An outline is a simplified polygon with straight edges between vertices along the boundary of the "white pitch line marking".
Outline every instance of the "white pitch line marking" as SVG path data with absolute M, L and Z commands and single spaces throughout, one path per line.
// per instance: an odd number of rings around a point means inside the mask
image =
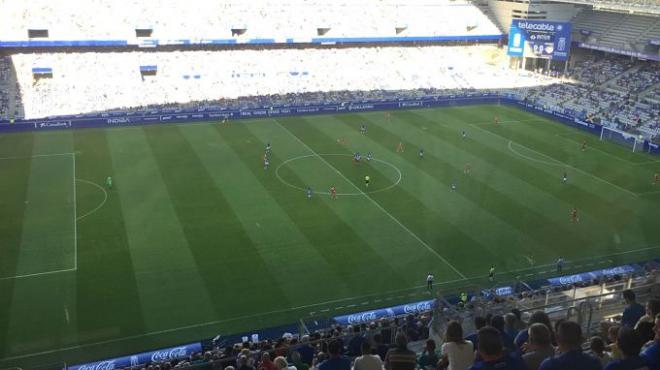
M 552 157 L 525 146 L 521 144 L 513 142 L 514 141 L 509 141 L 509 146 L 512 142 L 539 155 L 555 161 L 559 164 L 561 164 L 568 168 L 581 173 L 588 176 L 592 177 L 592 178 L 607 184 L 618 189 L 619 190 L 627 193 L 635 197 L 638 197 L 638 194 L 608 181 L 578 168 L 574 167 Z
M 312 154 L 310 155 L 304 155 L 291 158 L 284 161 L 276 168 L 275 173 L 276 177 L 284 184 L 294 189 L 302 191 L 306 191 L 306 189 L 290 183 L 283 179 L 279 173 L 281 168 L 290 163 L 296 160 L 307 158 L 314 158 L 320 156 L 339 156 L 354 157 L 349 154 L 320 154 L 316 155 Z M 382 163 L 397 171 L 398 176 L 397 180 L 388 186 L 383 188 L 368 192 L 365 194 L 373 194 L 389 190 L 397 186 L 402 181 L 402 174 L 400 169 L 391 163 L 389 162 L 374 158 L 372 161 Z M 360 196 L 364 194 L 355 192 L 353 193 L 337 193 L 338 196 Z M 330 195 L 330 192 L 318 191 L 312 191 L 313 194 L 324 195 Z M 337 169 L 335 172 L 339 174 L 340 173 Z
M 77 203 L 76 180 L 76 157 L 75 153 L 71 153 L 72 161 L 72 170 L 73 202 L 73 213 L 74 235 L 74 270 L 77 270 L 77 263 L 78 265 L 77 256 L 77 220 L 78 222 L 77 215 Z
M 34 277 L 36 276 L 49 275 L 59 273 L 68 272 L 72 272 L 78 270 L 75 268 L 68 268 L 70 269 L 65 269 L 49 271 L 36 273 L 18 275 L 6 277 L 0 277 L 0 280 L 6 280 L 20 278 Z
M 660 190 L 656 191 L 651 191 L 638 193 L 640 196 L 656 194 L 660 193 Z
M 330 168 L 338 172 L 338 173 L 344 180 L 350 184 L 367 199 L 395 222 L 403 229 L 407 232 L 430 252 L 436 256 L 462 278 L 467 278 L 461 272 L 419 237 L 403 224 L 401 222 L 374 200 L 359 187 L 349 180 L 345 175 L 340 172 L 326 160 L 305 143 L 276 120 L 273 121 L 294 138 L 310 152 L 316 156 Z
M 575 171 L 583 174 L 616 188 L 621 191 L 626 193 L 634 197 L 638 197 L 638 194 L 626 189 L 619 186 L 585 171 L 567 164 L 550 156 L 543 153 L 537 151 L 526 146 L 509 139 L 505 137 L 482 128 L 476 125 L 472 125 L 475 127 L 483 131 L 500 138 L 509 141 L 509 148 L 511 148 L 511 143 L 515 144 L 550 160 L 551 160 L 557 163 L 555 164 L 539 160 L 535 160 L 535 161 L 548 164 L 557 166 L 562 165 Z M 519 155 L 519 153 L 515 153 Z
M 512 145 L 514 143 L 510 140 L 508 144 L 508 149 L 512 152 L 519 156 L 528 160 L 543 164 L 561 167 L 563 167 L 563 164 L 541 160 L 531 157 L 525 155 L 515 150 Z
M 635 166 L 642 166 L 652 164 L 660 164 L 660 160 L 649 160 L 651 161 L 638 162 L 631 165 Z
M 38 158 L 43 157 L 60 156 L 75 155 L 75 153 L 55 153 L 51 154 L 41 154 L 29 156 L 25 156 L 5 157 L 0 157 L 0 160 L 6 160 L 23 159 Z
M 599 152 L 610 157 L 614 158 L 627 163 L 630 165 L 636 165 L 637 163 L 612 154 L 604 151 L 598 148 L 593 146 L 589 146 L 587 150 L 594 150 Z M 578 141 L 567 135 L 572 135 L 567 133 L 565 134 L 556 134 L 556 136 L 568 141 L 579 144 L 582 144 L 582 142 Z
M 82 179 L 76 179 L 76 181 L 82 182 L 96 187 L 102 191 L 104 195 L 104 198 L 102 202 L 96 207 L 90 211 L 76 218 L 79 221 L 94 213 L 104 206 L 107 201 L 108 197 L 108 194 L 106 190 L 101 186 L 94 182 Z

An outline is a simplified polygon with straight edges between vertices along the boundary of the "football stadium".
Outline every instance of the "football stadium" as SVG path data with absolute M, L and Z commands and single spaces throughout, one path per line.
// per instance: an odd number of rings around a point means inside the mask
M 194 0 L 0 0 L 0 370 L 169 370 L 174 368 L 208 370 L 526 370 L 660 369 L 660 0 Z

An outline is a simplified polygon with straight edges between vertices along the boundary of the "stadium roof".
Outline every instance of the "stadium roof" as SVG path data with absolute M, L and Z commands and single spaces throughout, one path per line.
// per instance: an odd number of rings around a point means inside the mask
M 551 0 L 557 2 L 588 5 L 593 6 L 594 9 L 598 10 L 619 12 L 632 13 L 644 15 L 649 15 L 660 16 L 660 0 Z

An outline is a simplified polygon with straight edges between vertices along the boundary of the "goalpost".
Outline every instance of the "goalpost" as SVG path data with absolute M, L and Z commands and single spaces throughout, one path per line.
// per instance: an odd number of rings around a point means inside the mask
M 601 130 L 600 139 L 601 141 L 605 140 L 609 140 L 620 144 L 628 147 L 634 152 L 643 151 L 643 146 L 644 140 L 640 138 L 633 134 L 622 131 L 614 128 L 603 126 Z

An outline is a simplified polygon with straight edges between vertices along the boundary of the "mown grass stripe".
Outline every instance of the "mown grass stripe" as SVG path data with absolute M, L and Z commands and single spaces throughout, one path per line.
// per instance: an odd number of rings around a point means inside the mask
M 384 287 L 388 282 L 407 281 L 389 266 L 389 262 L 384 260 L 368 246 L 368 242 L 362 239 L 353 228 L 353 225 L 348 224 L 337 214 L 339 205 L 330 204 L 327 198 L 315 199 L 314 205 L 304 204 L 307 200 L 302 192 L 293 191 L 278 181 L 272 173 L 265 171 L 259 166 L 248 166 L 253 174 L 271 194 L 274 199 L 305 236 L 329 264 L 336 269 L 336 275 L 342 277 L 342 284 L 353 288 L 353 295 L 368 292 L 376 286 Z M 237 125 L 227 130 L 217 129 L 238 156 L 248 163 L 256 163 L 255 155 L 262 150 L 266 142 L 252 132 L 244 125 Z M 271 159 L 273 167 L 285 160 L 279 156 L 287 145 L 291 150 L 301 151 L 300 145 L 289 138 L 285 141 L 278 141 L 274 146 Z M 370 266 L 378 266 L 381 272 L 377 274 Z M 284 194 L 296 194 L 296 201 Z M 305 183 L 303 179 L 298 178 L 299 183 Z M 255 144 L 259 148 L 255 154 Z M 290 176 L 300 176 L 292 172 Z M 350 250 L 350 255 L 343 254 Z M 313 276 L 306 278 L 316 280 Z
M 452 182 L 456 182 L 459 187 L 454 200 L 456 205 L 445 202 L 439 202 L 440 214 L 450 219 L 452 223 L 459 224 L 457 212 L 472 214 L 472 222 L 483 225 L 481 235 L 498 235 L 498 244 L 505 244 L 524 255 L 536 254 L 536 258 L 553 258 L 543 253 L 552 248 L 550 240 L 537 240 L 533 235 L 552 226 L 562 230 L 566 227 L 523 205 L 517 200 L 494 188 L 491 183 L 479 180 L 485 175 L 478 172 L 482 168 L 468 175 L 464 174 L 462 165 L 467 162 L 450 161 L 447 155 L 434 154 L 438 151 L 446 154 L 445 150 L 427 146 L 424 159 L 419 159 L 416 150 L 419 146 L 419 141 L 414 143 L 397 135 L 402 127 L 391 125 L 381 125 L 369 119 L 369 134 L 365 136 L 366 140 L 373 141 L 370 146 L 376 146 L 381 142 L 393 142 L 401 139 L 410 152 L 400 156 L 409 166 L 434 179 L 438 184 L 432 188 L 447 192 Z M 356 132 L 360 122 L 364 122 L 364 117 L 353 115 L 337 116 L 349 128 L 353 128 Z M 425 134 L 419 131 L 414 134 L 421 138 Z M 451 212 L 453 206 L 461 211 Z M 489 244 L 489 248 L 495 247 Z M 407 132 L 412 132 L 407 128 Z
M 467 278 L 458 269 L 432 248 L 423 240 L 413 232 L 405 225 L 390 213 L 369 195 L 365 193 L 368 189 L 364 189 L 350 180 L 319 154 L 297 137 L 296 138 L 299 142 L 315 156 L 318 158 L 331 169 L 337 171 L 339 175 L 352 185 L 355 190 L 363 196 L 384 213 L 407 233 L 420 243 L 425 248 L 446 265 L 461 278 Z M 295 137 L 295 135 L 289 131 L 285 127 L 278 123 L 278 125 Z M 367 180 L 367 176 L 365 176 L 365 187 L 368 186 Z
M 407 222 L 406 226 L 451 263 L 460 260 L 460 255 L 473 246 L 481 244 L 470 235 L 463 232 L 439 217 L 434 217 L 435 212 L 401 186 L 398 186 L 389 191 L 372 195 L 386 210 L 396 218 Z M 338 152 L 351 153 L 352 150 L 345 147 L 321 130 L 307 118 L 295 118 L 287 120 L 286 127 L 303 140 L 313 144 L 312 148 L 317 152 L 328 153 Z M 341 160 L 333 158 L 328 159 L 338 170 L 344 173 L 349 173 L 352 165 L 350 160 Z M 433 223 L 432 227 L 427 223 Z
M 78 242 L 77 303 L 79 334 L 79 343 L 130 335 L 143 332 L 145 328 L 134 268 L 130 254 L 125 222 L 117 192 L 109 191 L 109 196 L 105 204 L 89 217 L 87 221 L 78 224 Z M 104 186 L 105 177 L 113 175 L 112 158 L 105 130 L 74 130 L 75 150 L 78 157 L 76 170 L 78 178 L 85 179 Z M 81 210 L 94 208 L 104 195 L 93 187 L 78 184 L 78 206 Z M 114 284 L 106 285 L 111 280 Z
M 565 215 L 572 206 L 578 207 L 582 215 L 590 215 L 589 220 L 601 226 L 582 227 L 580 233 L 590 235 L 592 242 L 599 241 L 607 246 L 610 253 L 618 251 L 622 239 L 633 245 L 641 242 L 637 236 L 639 231 L 635 226 L 625 221 L 633 217 L 638 209 L 626 202 L 616 202 L 611 198 L 601 198 L 598 194 L 586 191 L 582 189 L 583 184 L 572 182 L 571 186 L 563 187 L 559 190 L 550 191 L 549 184 L 560 184 L 561 170 L 554 177 L 546 165 L 541 166 L 535 163 L 513 157 L 513 153 L 508 153 L 505 145 L 496 146 L 490 138 L 490 135 L 481 137 L 478 132 L 471 132 L 468 137 L 468 144 L 462 147 L 493 166 L 498 167 L 513 178 L 527 183 L 536 189 L 548 189 L 544 192 L 565 203 Z M 396 116 L 419 128 L 427 127 L 429 133 L 442 140 L 446 137 L 456 137 L 460 135 L 461 128 L 450 125 L 434 125 L 432 120 L 415 112 L 399 112 Z M 602 234 L 602 229 L 610 231 Z M 586 217 L 582 217 L 584 223 Z
M 18 161 L 3 161 L 0 166 L 4 181 L 0 181 L 0 221 L 0 249 L 2 256 L 0 263 L 0 272 L 3 277 L 16 275 L 23 221 L 28 184 L 31 167 L 31 157 L 26 159 Z M 14 279 L 0 280 L 0 289 L 3 293 L 0 297 L 0 347 L 2 355 L 8 355 L 9 343 L 8 333 L 15 281 Z M 2 153 L 32 153 L 34 138 L 34 133 L 22 133 L 18 134 L 6 135 L 12 140 L 3 140 Z
M 211 320 L 217 316 L 188 245 L 184 234 L 155 157 L 144 131 L 140 128 L 127 135 L 127 130 L 108 130 L 107 135 L 112 157 L 114 185 L 110 195 L 120 198 L 122 214 L 125 221 L 128 246 L 135 274 L 144 322 L 145 330 L 150 331 L 188 324 L 193 320 Z M 195 307 L 194 317 L 178 314 L 182 312 L 190 312 L 190 307 Z
M 162 128 L 144 128 L 145 135 L 159 169 L 177 217 L 201 278 L 205 284 L 205 289 L 213 303 L 218 316 L 238 316 L 245 313 L 245 309 L 254 309 L 266 306 L 277 308 L 289 307 L 290 303 L 278 284 L 269 284 L 270 294 L 244 294 L 231 297 L 234 304 L 227 305 L 227 297 L 218 292 L 224 290 L 259 292 L 262 283 L 256 279 L 244 279 L 246 265 L 258 272 L 262 281 L 275 282 L 274 272 L 260 256 L 257 249 L 241 224 L 222 191 L 215 183 L 201 162 L 190 142 L 183 137 L 180 130 L 185 128 L 174 126 Z M 176 152 L 171 151 L 173 147 L 177 148 Z M 273 300 L 273 295 L 279 299 Z
M 218 188 L 223 192 L 234 213 L 249 237 L 258 253 L 284 294 L 292 301 L 308 304 L 328 300 L 327 296 L 334 297 L 349 294 L 351 287 L 344 284 L 342 278 L 305 236 L 249 168 L 254 167 L 261 174 L 260 161 L 247 162 L 242 160 L 225 139 L 215 128 L 208 126 L 183 129 L 182 134 L 188 140 Z M 278 197 L 284 197 L 289 202 L 296 202 L 299 207 L 309 207 L 313 204 L 302 198 L 302 194 L 288 194 L 278 193 Z M 326 285 L 325 289 L 308 290 L 309 279 L 334 283 Z M 262 145 L 254 145 L 249 149 L 257 157 Z M 219 160 L 223 165 L 218 165 Z

